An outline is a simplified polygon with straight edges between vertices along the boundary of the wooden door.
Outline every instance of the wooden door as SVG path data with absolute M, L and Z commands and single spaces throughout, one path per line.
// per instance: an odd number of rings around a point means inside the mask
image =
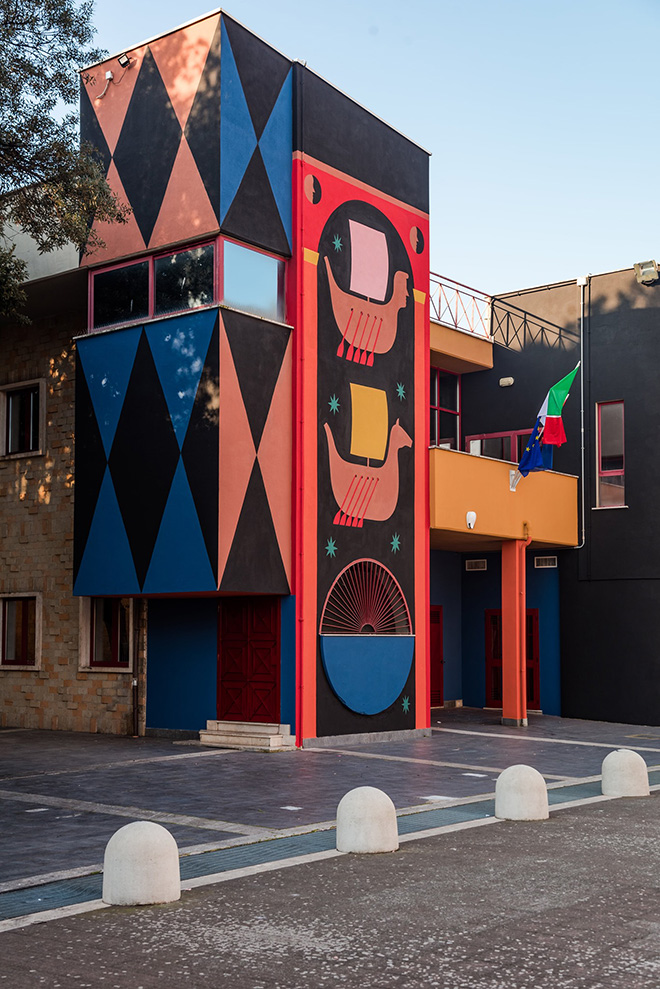
M 444 702 L 444 685 L 443 678 L 444 670 L 443 647 L 443 611 L 442 606 L 430 606 L 430 707 L 442 706 Z
M 501 610 L 489 609 L 485 613 L 486 700 L 486 707 L 502 708 L 502 627 Z M 526 613 L 526 671 L 527 707 L 532 710 L 540 710 L 540 661 L 539 638 L 539 620 L 538 609 L 528 609 Z
M 280 603 L 278 598 L 265 597 L 222 599 L 219 608 L 217 720 L 228 720 L 279 724 L 280 712 Z

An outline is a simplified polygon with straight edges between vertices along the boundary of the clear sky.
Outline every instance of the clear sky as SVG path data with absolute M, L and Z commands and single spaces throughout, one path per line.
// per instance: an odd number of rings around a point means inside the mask
M 228 0 L 224 10 L 289 57 L 298 59 L 431 152 L 431 270 L 492 293 L 631 266 L 636 261 L 660 258 L 660 194 L 654 178 L 660 140 L 657 73 L 660 2 L 654 0 L 332 0 Z M 213 0 L 96 0 L 97 44 L 113 54 L 214 9 Z

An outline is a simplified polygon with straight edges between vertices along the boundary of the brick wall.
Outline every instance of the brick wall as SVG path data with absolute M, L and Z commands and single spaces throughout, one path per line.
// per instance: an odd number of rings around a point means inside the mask
M 45 379 L 45 452 L 38 456 L 0 457 L 0 594 L 40 592 L 42 596 L 42 641 L 40 669 L 25 671 L 0 666 L 0 726 L 133 734 L 133 673 L 88 672 L 79 669 L 80 600 L 72 596 L 74 464 L 74 401 L 75 347 L 71 338 L 83 330 L 85 322 L 85 284 L 78 279 L 73 286 L 57 278 L 33 287 L 30 293 L 31 326 L 0 324 L 0 386 L 36 379 Z M 135 663 L 141 682 L 140 696 L 144 698 L 144 617 L 141 607 L 136 613 L 140 646 Z

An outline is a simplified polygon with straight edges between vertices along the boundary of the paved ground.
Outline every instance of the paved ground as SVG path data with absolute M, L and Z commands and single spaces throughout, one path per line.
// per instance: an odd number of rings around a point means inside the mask
M 660 729 L 533 717 L 527 729 L 505 729 L 487 712 L 436 712 L 432 738 L 343 749 L 261 754 L 214 751 L 157 739 L 131 739 L 43 732 L 0 732 L 0 898 L 55 895 L 72 903 L 70 883 L 100 883 L 99 877 L 83 875 L 98 868 L 107 838 L 131 818 L 148 817 L 164 822 L 188 854 L 182 860 L 184 885 L 193 885 L 192 876 L 225 871 L 223 883 L 185 891 L 180 904 L 135 910 L 107 909 L 1 933 L 0 986 L 125 987 L 231 986 L 240 989 L 308 989 L 338 984 L 350 987 L 439 986 L 456 989 L 520 989 L 535 986 L 643 989 L 660 986 L 660 799 L 610 801 L 554 812 L 547 823 L 516 825 L 486 819 L 497 773 L 514 762 L 531 763 L 545 775 L 555 802 L 598 793 L 598 783 L 567 784 L 599 773 L 602 759 L 612 747 L 635 747 L 652 767 L 660 764 Z M 365 782 L 387 790 L 400 811 L 428 805 L 429 810 L 400 817 L 400 831 L 409 833 L 443 825 L 445 834 L 405 842 L 394 856 L 334 857 L 332 832 L 327 831 L 342 793 Z M 261 871 L 270 859 L 311 852 L 327 859 L 249 876 L 225 870 L 229 861 Z M 36 886 L 60 870 L 76 871 L 84 878 Z M 490 825 L 462 832 L 450 829 L 473 816 Z M 15 904 L 4 916 L 22 912 Z M 69 901 L 60 897 L 68 882 Z

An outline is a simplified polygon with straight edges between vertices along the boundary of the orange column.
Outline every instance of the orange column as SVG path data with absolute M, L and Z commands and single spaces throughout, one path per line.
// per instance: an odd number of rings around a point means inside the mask
M 429 590 L 430 546 L 429 467 L 429 403 L 430 323 L 427 310 L 429 297 L 426 292 L 414 288 L 415 316 L 415 480 L 414 507 L 415 527 L 415 594 L 416 718 L 416 728 L 425 728 L 430 726 L 430 653 L 429 649 L 430 631 Z
M 502 724 L 518 726 L 527 726 L 526 681 L 526 609 L 525 558 L 526 540 L 512 540 L 502 543 Z

